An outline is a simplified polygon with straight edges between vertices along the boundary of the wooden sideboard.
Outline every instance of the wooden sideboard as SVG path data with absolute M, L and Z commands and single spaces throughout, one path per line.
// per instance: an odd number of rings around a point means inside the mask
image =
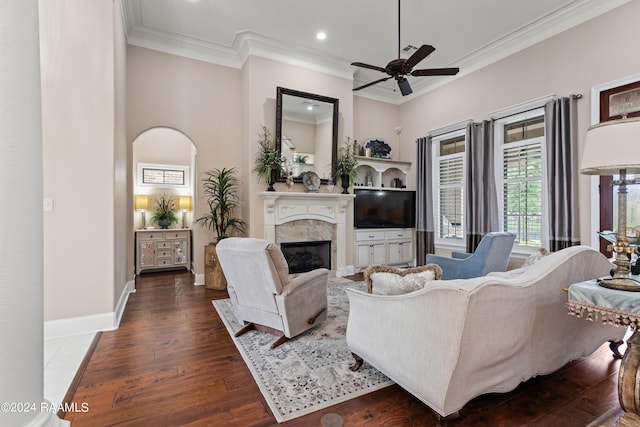
M 191 230 L 187 229 L 169 229 L 165 230 L 160 229 L 156 230 L 138 230 L 135 232 L 136 264 L 135 269 L 137 275 L 146 270 L 172 269 L 181 268 L 191 269 Z

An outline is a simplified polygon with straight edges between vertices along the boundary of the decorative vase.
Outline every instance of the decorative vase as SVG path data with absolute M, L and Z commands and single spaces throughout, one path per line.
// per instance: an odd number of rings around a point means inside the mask
M 348 187 L 349 189 L 349 175 L 345 174 L 341 175 L 341 185 L 343 189 L 342 194 L 349 194 Z
M 205 288 L 215 290 L 223 290 L 227 288 L 227 282 L 219 262 L 216 249 L 216 243 L 211 243 L 205 246 Z
M 334 184 L 333 180 L 330 177 L 327 181 L 326 186 L 328 192 L 331 193 L 333 190 L 335 185 Z
M 159 226 L 163 229 L 168 229 L 168 228 L 171 224 L 171 220 L 169 219 L 160 219 L 157 221 Z
M 275 191 L 274 187 L 273 186 L 276 180 L 277 173 L 277 169 L 273 169 L 272 167 L 269 178 L 269 182 L 268 186 L 267 191 Z

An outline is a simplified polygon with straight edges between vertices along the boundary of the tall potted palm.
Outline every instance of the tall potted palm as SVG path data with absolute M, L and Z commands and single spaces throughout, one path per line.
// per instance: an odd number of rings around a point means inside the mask
M 203 180 L 203 189 L 209 208 L 207 213 L 194 221 L 203 227 L 215 233 L 216 239 L 205 247 L 205 287 L 209 289 L 224 290 L 227 284 L 218 260 L 216 249 L 216 244 L 221 240 L 227 237 L 232 233 L 244 233 L 245 222 L 234 216 L 234 210 L 239 206 L 239 197 L 238 193 L 239 181 L 236 175 L 237 171 L 235 168 L 213 169 L 205 172 Z

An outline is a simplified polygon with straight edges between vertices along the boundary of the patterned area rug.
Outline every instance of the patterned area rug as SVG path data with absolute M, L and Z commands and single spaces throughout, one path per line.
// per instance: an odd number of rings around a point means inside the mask
M 366 363 L 356 372 L 349 371 L 349 366 L 353 364 L 353 359 L 347 347 L 345 335 L 348 316 L 348 299 L 344 290 L 346 286 L 367 290 L 364 283 L 330 284 L 328 288 L 328 317 L 326 321 L 280 346 L 272 350 L 270 346 L 276 338 L 274 335 L 258 331 L 251 331 L 237 338 L 232 336 L 241 326 L 233 314 L 231 304 L 229 299 L 211 301 L 222 319 L 251 372 L 277 421 L 282 422 L 314 412 L 385 387 L 393 384 L 388 378 Z

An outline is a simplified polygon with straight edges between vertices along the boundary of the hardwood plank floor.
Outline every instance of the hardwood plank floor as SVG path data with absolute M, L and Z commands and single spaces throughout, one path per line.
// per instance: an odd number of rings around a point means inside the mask
M 146 274 L 136 279 L 136 293 L 130 295 L 119 330 L 103 332 L 81 378 L 71 401 L 79 405 L 86 401 L 89 411 L 68 412 L 65 417 L 74 427 L 119 425 L 130 426 L 269 426 L 277 424 L 244 362 L 211 303 L 212 299 L 227 298 L 227 291 L 215 291 L 193 286 L 194 275 L 184 272 Z M 484 395 L 473 400 L 462 409 L 460 418 L 447 423 L 448 427 L 471 426 L 561 426 L 565 427 L 584 426 L 617 405 L 617 374 L 620 362 L 613 359 L 606 343 L 591 356 L 574 361 L 551 375 L 537 377 L 522 384 L 510 393 Z M 427 406 L 397 386 L 392 386 L 282 424 L 286 426 L 321 426 L 321 417 L 327 413 L 339 414 L 344 420 L 344 426 L 435 426 L 436 418 Z

